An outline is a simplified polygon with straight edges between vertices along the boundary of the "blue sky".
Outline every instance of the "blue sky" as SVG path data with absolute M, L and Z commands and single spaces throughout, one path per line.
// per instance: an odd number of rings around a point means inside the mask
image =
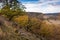
M 60 0 L 18 0 L 21 1 L 24 6 L 25 4 L 26 9 L 24 9 L 28 12 L 36 12 L 49 13 L 53 13 L 60 12 Z
M 38 0 L 18 0 L 24 3 L 25 2 L 33 2 L 31 1 L 36 2 L 40 0 Z

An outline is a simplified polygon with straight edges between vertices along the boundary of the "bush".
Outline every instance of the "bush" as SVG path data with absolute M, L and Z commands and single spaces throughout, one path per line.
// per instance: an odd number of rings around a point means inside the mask
M 15 18 L 14 21 L 18 23 L 21 27 L 26 27 L 28 23 L 28 16 L 26 15 L 22 15 L 24 16 L 18 16 L 18 18 Z
M 47 21 L 43 21 L 41 25 L 40 32 L 39 32 L 42 37 L 47 38 L 45 39 L 47 40 L 47 39 L 50 40 L 54 34 L 54 25 L 51 24 Z
M 41 24 L 41 20 L 36 18 L 35 16 L 34 18 L 30 18 L 28 22 L 30 23 L 28 23 L 29 25 L 28 26 L 31 32 L 32 31 L 34 33 L 39 33 L 40 26 Z

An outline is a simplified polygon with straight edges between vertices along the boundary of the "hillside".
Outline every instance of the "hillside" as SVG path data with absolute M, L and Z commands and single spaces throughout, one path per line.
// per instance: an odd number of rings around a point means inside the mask
M 47 14 L 42 14 L 44 15 L 44 19 L 48 19 L 59 20 L 58 15 L 59 17 L 60 13 L 45 13 Z
M 51 20 L 49 19 L 49 20 L 42 20 L 38 18 L 37 16 L 34 16 L 34 14 L 32 15 L 32 17 L 29 16 L 29 15 L 22 15 L 22 16 L 17 17 L 17 21 L 16 22 L 15 21 L 9 21 L 9 20 L 7 20 L 7 18 L 5 16 L 2 16 L 2 15 L 0 16 L 0 40 L 57 40 L 57 39 L 60 40 L 60 32 L 59 31 L 60 30 L 60 20 Z M 19 23 L 19 22 L 21 22 Z M 40 14 L 39 15 L 40 15 Z M 34 16 L 34 17 L 33 16 Z M 41 17 L 41 16 L 40 17 Z M 20 18 L 19 17 L 20 17 Z M 28 20 L 27 20 L 28 19 Z
M 29 32 L 27 31 L 24 28 L 21 28 L 21 29 L 17 29 L 19 31 L 19 34 L 15 34 L 14 28 L 16 28 L 14 27 L 15 26 L 13 22 L 9 21 L 4 16 L 0 16 L 0 31 L 2 31 L 2 32 L 0 32 L 0 40 L 12 40 L 15 39 L 16 40 L 17 39 L 18 40 L 18 38 L 21 40 L 40 40 L 41 39 L 36 37 L 36 35 Z M 19 27 L 19 26 L 16 26 L 16 27 Z M 14 25 L 13 27 L 12 25 Z M 19 37 L 18 35 L 20 35 Z M 9 37 L 9 36 L 11 36 Z M 10 38 L 10 37 L 12 37 Z M 7 38 L 9 38 L 7 39 Z M 18 37 L 17 37 L 18 36 Z M 13 39 L 12 39 L 13 38 Z
M 49 13 L 47 14 L 36 12 L 26 12 L 25 9 L 26 9 L 24 5 L 22 5 L 22 3 L 18 0 L 0 0 L 1 5 L 0 6 L 0 40 L 60 40 L 60 13 L 51 13 L 53 14 Z M 28 9 L 30 10 L 29 7 Z M 33 6 L 29 6 L 31 7 Z M 33 0 L 31 0 L 31 1 L 32 1 Z M 24 0 L 24 2 L 25 2 L 25 1 Z M 36 2 L 36 1 L 35 0 L 35 2 Z M 32 8 L 32 9 L 33 9 L 34 8 Z M 32 10 L 31 9 L 31 11 L 32 11 Z M 42 11 L 43 11 L 43 10 L 42 9 Z M 47 9 L 47 11 L 48 11 L 48 10 Z

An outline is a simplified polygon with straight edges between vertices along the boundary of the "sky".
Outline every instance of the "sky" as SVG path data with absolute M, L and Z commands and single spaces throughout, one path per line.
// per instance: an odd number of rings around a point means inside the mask
M 49 13 L 55 13 L 60 12 L 60 0 L 18 0 L 22 2 L 22 4 L 27 8 L 25 10 L 28 12 L 36 12 Z
M 18 0 L 27 8 L 25 10 L 28 12 L 36 12 L 49 13 L 55 13 L 60 12 L 60 0 Z M 0 6 L 1 8 L 1 4 L 0 2 Z

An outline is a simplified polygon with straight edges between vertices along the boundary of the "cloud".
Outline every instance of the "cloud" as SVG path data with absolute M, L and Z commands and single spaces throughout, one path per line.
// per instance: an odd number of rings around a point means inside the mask
M 51 13 L 60 12 L 60 0 L 39 0 L 39 2 L 38 3 L 34 3 L 30 2 L 24 4 L 26 8 L 26 11 L 29 12 L 40 12 L 47 13 Z
M 56 5 L 60 5 L 60 0 L 39 0 L 40 3 L 43 4 L 41 3 L 45 4 Z
M 2 8 L 2 3 L 0 3 L 0 8 Z
M 37 3 L 38 4 L 30 3 L 28 4 L 24 4 L 26 7 L 26 11 L 29 12 L 38 12 L 49 13 L 50 12 L 51 13 L 60 12 L 60 6 L 55 6 L 47 4 L 48 5 L 46 5 L 42 3 L 43 4 Z

